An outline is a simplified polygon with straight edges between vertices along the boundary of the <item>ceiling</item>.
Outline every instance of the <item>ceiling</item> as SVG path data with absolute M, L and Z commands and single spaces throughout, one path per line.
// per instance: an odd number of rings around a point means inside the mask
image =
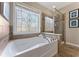
M 37 3 L 51 10 L 53 9 L 53 5 L 54 7 L 55 5 L 56 9 L 60 9 L 72 3 L 73 2 L 39 2 Z

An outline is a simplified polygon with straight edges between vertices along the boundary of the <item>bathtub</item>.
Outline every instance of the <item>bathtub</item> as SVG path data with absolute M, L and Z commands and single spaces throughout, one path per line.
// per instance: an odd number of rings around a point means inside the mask
M 49 42 L 45 39 L 41 37 L 35 37 L 31 38 L 26 38 L 22 39 L 14 40 L 9 43 L 8 44 L 1 55 L 3 57 L 50 57 L 56 55 L 58 51 L 58 40 L 52 40 L 51 44 L 49 44 Z

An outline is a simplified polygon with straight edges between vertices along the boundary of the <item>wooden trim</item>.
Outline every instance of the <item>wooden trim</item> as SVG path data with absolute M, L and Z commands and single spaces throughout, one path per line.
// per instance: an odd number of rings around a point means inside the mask
M 65 44 L 66 42 L 66 22 L 65 18 L 66 16 L 64 12 L 63 17 L 63 30 L 64 28 L 63 34 L 63 38 Z
M 0 15 L 1 13 L 1 1 L 0 3 Z
M 13 35 L 13 39 L 18 39 L 29 38 L 38 36 L 40 33 L 36 33 L 34 34 L 30 34 L 18 35 Z

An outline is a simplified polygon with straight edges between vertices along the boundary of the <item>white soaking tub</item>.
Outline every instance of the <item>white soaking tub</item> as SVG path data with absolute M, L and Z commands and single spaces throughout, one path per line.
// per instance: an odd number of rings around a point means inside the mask
M 50 45 L 48 41 L 49 40 L 47 40 L 42 37 L 32 37 L 34 38 L 30 38 L 20 39 L 14 40 L 8 44 L 1 55 L 3 57 L 50 57 L 55 55 L 56 53 L 57 55 L 58 49 L 58 44 L 57 40 L 52 41 Z

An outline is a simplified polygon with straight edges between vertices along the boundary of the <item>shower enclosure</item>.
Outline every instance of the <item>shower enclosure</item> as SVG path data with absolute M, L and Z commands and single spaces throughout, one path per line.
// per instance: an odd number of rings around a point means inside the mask
M 62 34 L 61 39 L 61 41 L 65 41 L 64 38 L 64 16 L 60 11 L 55 8 L 54 9 L 54 20 L 55 18 L 54 23 L 54 33 L 58 34 Z

